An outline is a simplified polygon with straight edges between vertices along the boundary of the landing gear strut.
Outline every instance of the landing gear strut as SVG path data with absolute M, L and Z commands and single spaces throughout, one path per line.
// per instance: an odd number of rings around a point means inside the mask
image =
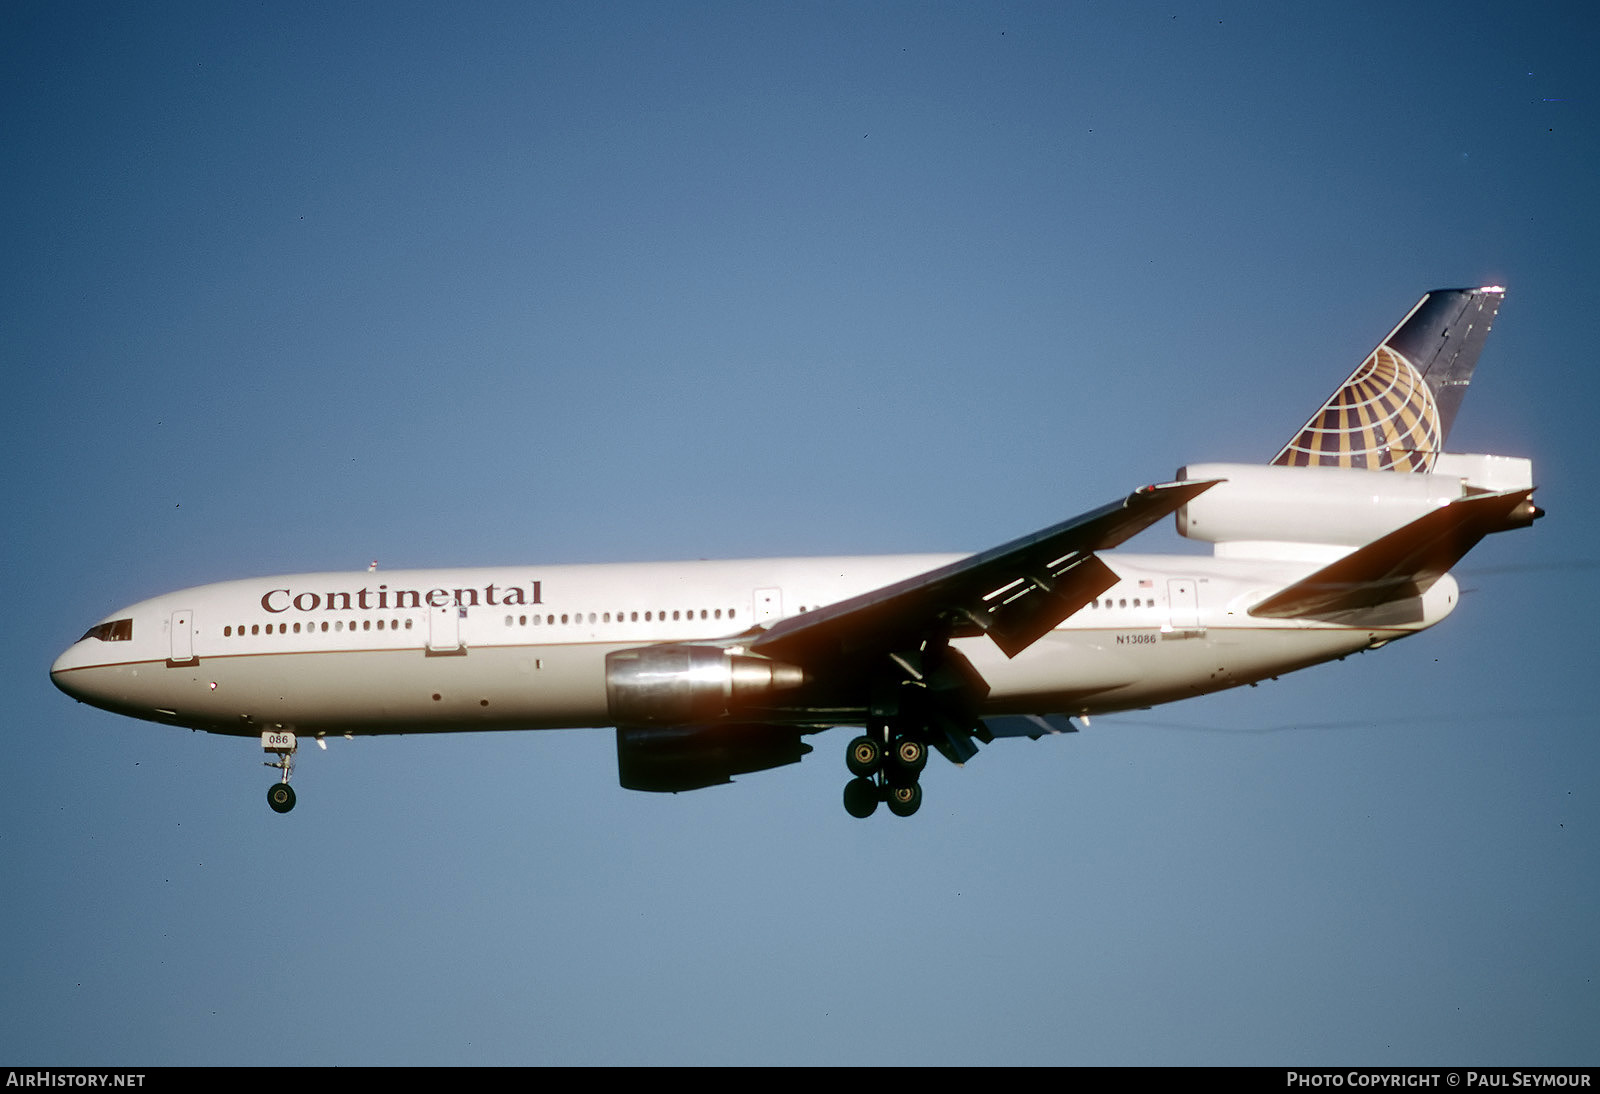
M 868 732 L 852 740 L 847 748 L 846 764 L 854 778 L 844 787 L 843 800 L 846 811 L 855 817 L 864 819 L 874 813 L 880 801 L 887 803 L 891 814 L 907 818 L 917 811 L 923 801 L 919 777 L 927 762 L 928 755 L 926 742 L 906 732 L 895 732 L 887 723 L 869 728 Z
M 277 813 L 287 813 L 294 808 L 296 800 L 295 794 L 289 783 L 292 774 L 294 755 L 297 749 L 297 741 L 294 733 L 283 731 L 262 732 L 261 739 L 264 752 L 278 755 L 278 759 L 264 762 L 264 766 L 279 768 L 283 772 L 280 781 L 269 788 L 267 798 L 270 807 Z

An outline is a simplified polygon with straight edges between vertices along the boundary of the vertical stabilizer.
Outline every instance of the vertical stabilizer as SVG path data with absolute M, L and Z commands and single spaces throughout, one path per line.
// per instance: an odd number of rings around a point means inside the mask
M 1272 461 L 1273 465 L 1338 467 L 1418 472 L 1430 472 L 1443 446 L 1505 291 L 1500 286 L 1471 289 L 1436 290 L 1426 294 L 1382 343 L 1374 350 Z

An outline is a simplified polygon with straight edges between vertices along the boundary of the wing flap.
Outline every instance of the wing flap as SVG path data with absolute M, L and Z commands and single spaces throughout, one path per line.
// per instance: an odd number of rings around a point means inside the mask
M 990 594 L 985 612 L 972 615 L 974 621 L 1008 657 L 1014 657 L 1054 628 L 1089 601 L 1116 584 L 1118 577 L 1106 564 L 1092 554 L 1075 553 L 1059 572 L 1049 577 L 1035 576 L 1024 578 Z
M 1253 616 L 1275 618 L 1313 618 L 1346 611 L 1371 608 L 1422 595 L 1487 534 L 1527 525 L 1542 514 L 1531 502 L 1532 489 L 1470 496 L 1437 509 L 1376 540 L 1258 603 L 1249 610 Z
M 991 738 L 1026 737 L 1035 740 L 1043 736 L 1078 732 L 1078 728 L 1067 715 L 1057 714 L 1040 715 L 1013 715 L 988 717 L 983 719 L 985 729 Z

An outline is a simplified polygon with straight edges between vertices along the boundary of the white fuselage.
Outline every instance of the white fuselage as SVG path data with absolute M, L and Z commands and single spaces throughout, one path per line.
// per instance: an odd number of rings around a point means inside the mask
M 119 713 L 219 733 L 253 736 L 275 728 L 312 735 L 610 726 L 604 660 L 612 651 L 659 643 L 716 641 L 928 571 L 959 556 L 883 556 L 306 574 L 218 583 L 146 600 L 115 613 L 64 652 L 51 668 L 54 682 L 75 698 Z M 1453 610 L 1459 591 L 1448 575 L 1431 588 L 1411 617 L 1359 624 L 1251 618 L 1248 607 L 1316 569 L 1318 562 L 1106 553 L 1119 582 L 1018 656 L 1009 659 L 985 637 L 954 641 L 990 686 L 983 714 L 1087 714 L 1141 707 L 1232 687 L 1358 651 L 1431 626 Z

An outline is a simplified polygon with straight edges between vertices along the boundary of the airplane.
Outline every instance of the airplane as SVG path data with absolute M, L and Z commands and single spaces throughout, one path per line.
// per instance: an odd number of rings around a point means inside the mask
M 270 808 L 286 814 L 297 801 L 289 783 L 299 740 L 395 733 L 615 727 L 619 784 L 638 791 L 685 792 L 798 761 L 812 750 L 805 738 L 837 726 L 857 727 L 846 749 L 845 810 L 864 819 L 884 803 L 898 817 L 918 811 L 930 748 L 960 766 L 995 739 L 1072 732 L 1095 715 L 1134 710 L 1247 684 L 1385 645 L 1437 624 L 1455 609 L 1460 590 L 1448 570 L 1487 534 L 1529 526 L 1538 517 L 1530 459 L 1442 451 L 1505 290 L 1490 286 L 1427 292 L 1267 465 L 1195 463 L 1099 508 L 970 556 L 914 555 L 314 573 L 228 581 L 143 600 L 97 621 L 52 664 L 51 681 L 72 698 L 122 715 L 219 734 L 255 738 L 280 775 L 267 791 Z M 1212 544 L 1212 555 L 1131 555 L 1111 550 L 1169 515 L 1182 536 Z

